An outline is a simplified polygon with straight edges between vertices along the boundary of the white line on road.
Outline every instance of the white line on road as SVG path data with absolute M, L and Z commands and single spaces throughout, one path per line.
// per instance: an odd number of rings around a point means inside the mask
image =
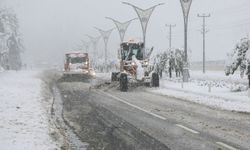
M 175 125 L 183 129 L 195 134 L 199 134 L 199 132 L 189 128 L 180 124 L 177 124 Z
M 230 150 L 237 150 L 237 149 L 222 142 L 217 142 L 215 143 L 221 146 Z
M 155 117 L 163 120 L 168 120 L 164 117 L 151 112 L 140 107 L 130 103 L 122 99 L 112 95 L 108 93 L 101 91 L 97 91 L 99 92 L 110 97 L 111 97 L 116 100 L 123 103 L 128 105 L 139 110 L 151 115 Z M 189 128 L 185 126 L 180 124 L 177 124 L 175 125 L 181 128 L 194 134 L 200 134 L 199 132 Z M 217 142 L 215 143 L 221 146 L 230 150 L 239 150 L 222 142 Z
M 164 117 L 151 112 L 140 107 L 130 103 L 120 98 L 114 96 L 108 93 L 107 93 L 100 91 L 98 91 L 104 94 L 117 100 L 118 101 L 128 105 L 139 110 L 151 115 L 158 118 L 162 120 L 166 120 L 166 118 Z

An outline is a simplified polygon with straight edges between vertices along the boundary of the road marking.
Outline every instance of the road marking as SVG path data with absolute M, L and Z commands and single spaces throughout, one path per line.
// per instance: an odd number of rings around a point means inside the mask
M 164 117 L 151 112 L 140 107 L 130 103 L 120 98 L 114 96 L 108 93 L 107 93 L 100 91 L 98 91 L 104 94 L 117 100 L 118 101 L 128 105 L 139 110 L 151 115 L 162 120 L 166 120 L 166 118 Z
M 237 150 L 237 149 L 222 142 L 217 142 L 215 143 L 221 146 L 230 150 Z
M 177 124 L 175 125 L 185 130 L 195 134 L 199 134 L 199 132 L 189 128 L 180 124 Z

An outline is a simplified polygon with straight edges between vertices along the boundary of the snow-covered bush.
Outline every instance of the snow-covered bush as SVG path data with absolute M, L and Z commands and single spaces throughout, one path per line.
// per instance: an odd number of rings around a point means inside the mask
M 170 77 L 172 77 L 172 71 L 175 71 L 177 77 L 181 77 L 179 76 L 182 75 L 184 60 L 184 51 L 180 49 L 172 49 L 162 53 L 157 54 L 154 60 L 155 71 L 159 73 L 160 76 L 162 76 L 162 72 L 168 72 Z
M 184 60 L 185 54 L 184 56 L 184 51 L 180 49 L 176 49 L 175 52 L 175 66 L 176 76 L 179 77 L 180 77 L 180 76 L 182 73 L 183 72 Z
M 164 53 L 157 54 L 153 59 L 153 61 L 154 71 L 158 73 L 160 76 L 161 78 L 162 76 L 162 72 L 165 71 L 165 70 L 168 66 L 168 55 L 165 51 Z
M 245 38 L 241 39 L 239 43 L 238 43 L 230 54 L 228 54 L 226 62 L 225 71 L 226 75 L 234 74 L 234 73 L 239 67 L 241 76 L 242 78 L 244 75 L 245 74 L 250 75 L 250 56 L 249 51 L 250 41 L 248 38 Z
M 8 9 L 0 9 L 0 66 L 1 66 L 5 69 L 12 69 L 17 70 L 21 69 L 22 64 L 21 62 L 21 58 L 20 54 L 24 48 L 23 47 L 21 37 L 19 33 L 19 27 L 18 20 L 15 14 L 12 10 Z
M 230 91 L 233 92 L 238 92 L 245 91 L 249 88 L 245 85 L 241 84 L 234 84 L 236 85 L 232 85 L 230 88 Z
M 234 74 L 235 71 L 239 68 L 240 68 L 240 74 L 243 79 L 243 77 L 245 73 L 248 77 L 248 81 L 249 83 L 248 87 L 250 87 L 250 52 L 249 48 L 250 44 L 250 40 L 247 38 L 243 38 L 236 46 L 233 50 L 231 54 L 228 54 L 228 58 L 226 62 L 226 64 L 225 71 L 226 75 Z M 236 90 L 234 89 L 231 90 L 233 91 L 238 91 L 243 89 L 241 88 L 236 88 Z
M 230 84 L 225 81 L 221 80 L 220 81 L 206 80 L 193 80 L 191 81 L 195 83 L 199 86 L 209 87 L 208 86 L 219 88 L 225 88 L 223 87 L 229 88 L 231 87 Z

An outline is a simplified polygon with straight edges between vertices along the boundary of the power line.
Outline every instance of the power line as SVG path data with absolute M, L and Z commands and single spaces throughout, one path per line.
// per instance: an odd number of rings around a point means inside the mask
M 203 25 L 202 32 L 201 32 L 203 35 L 203 73 L 207 72 L 206 71 L 205 66 L 206 57 L 205 56 L 206 53 L 205 52 L 205 40 L 206 34 L 208 31 L 206 27 L 206 18 L 210 17 L 211 15 L 210 14 L 206 15 L 207 14 L 201 14 L 203 15 L 198 14 L 197 16 L 203 19 Z

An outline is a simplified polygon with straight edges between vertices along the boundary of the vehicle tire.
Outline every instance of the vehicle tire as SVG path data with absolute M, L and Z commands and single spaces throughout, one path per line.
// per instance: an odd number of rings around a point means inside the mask
M 150 83 L 145 83 L 146 88 L 147 87 L 150 87 Z
M 155 73 L 154 74 L 153 72 L 151 81 L 152 87 L 159 87 L 159 74 Z
M 122 92 L 126 92 L 128 89 L 128 81 L 127 74 L 121 74 L 120 79 L 120 89 Z
M 112 72 L 111 77 L 111 82 L 115 81 L 115 74 L 116 73 Z
M 118 76 L 119 72 L 112 72 L 111 79 L 112 83 L 114 81 L 119 81 Z

